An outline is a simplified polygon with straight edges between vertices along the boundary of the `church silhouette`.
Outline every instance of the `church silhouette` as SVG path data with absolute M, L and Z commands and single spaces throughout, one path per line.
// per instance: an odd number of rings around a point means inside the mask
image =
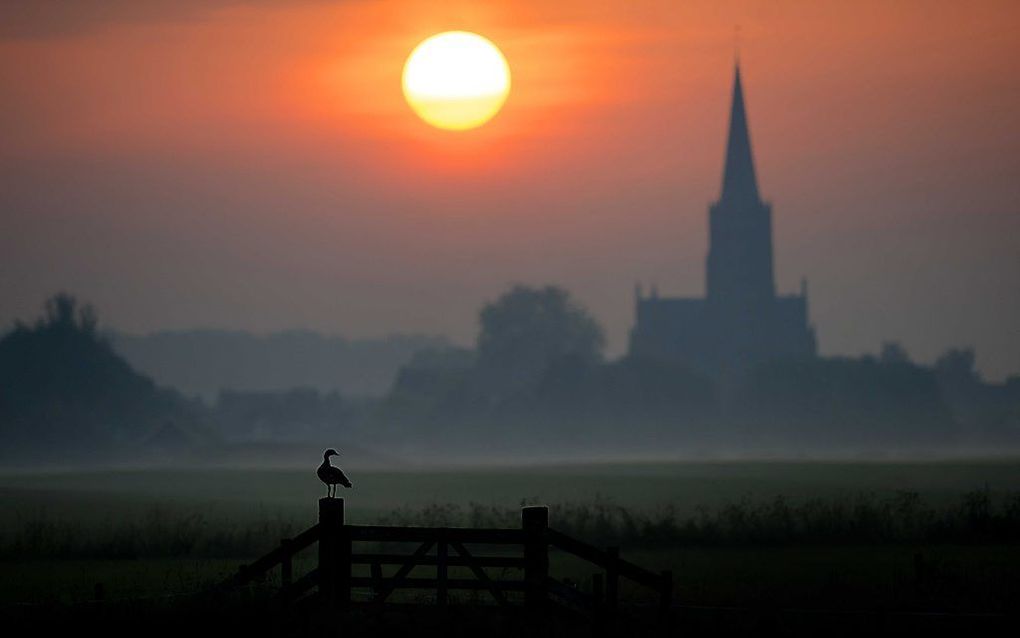
M 702 298 L 660 298 L 655 290 L 645 297 L 639 285 L 636 290 L 636 322 L 631 332 L 629 348 L 632 356 L 665 360 L 680 364 L 714 378 L 722 378 L 769 359 L 814 357 L 817 349 L 814 328 L 809 324 L 806 282 L 802 282 L 800 294 L 776 295 L 773 268 L 771 206 L 761 200 L 757 184 L 738 63 L 735 73 L 726 157 L 720 198 L 709 209 L 709 246 L 706 277 L 706 296 Z

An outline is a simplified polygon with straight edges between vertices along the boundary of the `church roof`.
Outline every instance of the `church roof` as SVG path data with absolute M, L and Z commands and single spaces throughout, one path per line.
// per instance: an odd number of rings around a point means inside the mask
M 744 102 L 739 63 L 735 69 L 735 75 L 727 146 L 720 202 L 760 202 Z

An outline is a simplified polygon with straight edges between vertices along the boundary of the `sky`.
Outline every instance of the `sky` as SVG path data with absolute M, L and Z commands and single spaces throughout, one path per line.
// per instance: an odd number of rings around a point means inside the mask
M 469 344 L 477 331 L 477 309 L 514 283 L 564 285 L 607 329 L 611 355 L 625 351 L 636 282 L 656 285 L 662 295 L 702 295 L 708 206 L 719 194 L 734 58 L 738 49 L 762 196 L 773 204 L 777 283 L 782 292 L 795 291 L 806 276 L 820 349 L 826 356 L 877 352 L 884 340 L 900 341 L 918 361 L 929 362 L 950 346 L 973 346 L 981 372 L 994 381 L 1020 371 L 1020 5 L 1014 1 L 693 1 L 550 2 L 178 0 L 0 0 L 0 326 L 36 316 L 45 297 L 65 289 L 94 304 L 105 326 L 131 332 L 208 327 L 270 331 L 302 327 L 355 337 L 400 332 L 440 333 Z M 401 97 L 400 70 L 414 46 L 433 33 L 459 29 L 481 33 L 501 48 L 511 68 L 513 87 L 504 109 L 488 124 L 470 131 L 438 131 L 417 118 Z

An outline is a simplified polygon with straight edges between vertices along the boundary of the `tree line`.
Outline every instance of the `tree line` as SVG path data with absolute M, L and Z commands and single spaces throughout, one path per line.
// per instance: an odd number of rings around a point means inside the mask
M 651 358 L 606 358 L 604 331 L 595 318 L 563 288 L 514 286 L 480 309 L 478 335 L 473 348 L 443 346 L 421 349 L 398 372 L 389 392 L 381 399 L 359 400 L 303 387 L 265 391 L 223 390 L 212 405 L 155 384 L 120 357 L 98 330 L 95 310 L 64 293 L 49 300 L 37 321 L 17 324 L 0 339 L 0 436 L 5 459 L 46 456 L 97 458 L 173 448 L 217 448 L 226 439 L 353 439 L 387 450 L 484 453 L 501 455 L 700 454 L 741 451 L 771 454 L 909 452 L 994 449 L 1020 442 L 1020 377 L 999 385 L 985 383 L 974 369 L 973 351 L 949 350 L 933 367 L 914 364 L 901 346 L 886 343 L 879 356 L 769 360 L 722 384 L 673 362 Z

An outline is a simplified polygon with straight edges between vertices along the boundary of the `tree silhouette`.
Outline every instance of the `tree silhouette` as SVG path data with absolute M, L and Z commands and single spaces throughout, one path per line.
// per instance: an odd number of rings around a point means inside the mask
M 42 330 L 49 329 L 78 332 L 84 335 L 95 335 L 97 322 L 97 318 L 93 307 L 87 304 L 79 308 L 77 300 L 74 296 L 66 293 L 59 293 L 46 301 L 44 307 L 45 316 L 37 322 L 37 328 Z
M 975 351 L 970 348 L 950 348 L 937 358 L 933 368 L 941 378 L 958 385 L 974 385 L 980 382 L 980 376 L 975 368 Z
M 553 363 L 568 358 L 583 364 L 593 364 L 601 361 L 605 340 L 602 328 L 588 312 L 571 298 L 566 290 L 553 286 L 536 288 L 519 285 L 505 293 L 495 301 L 484 306 L 480 313 L 480 331 L 477 342 L 478 368 L 488 384 L 498 385 L 502 392 L 513 392 L 538 381 Z
M 112 451 L 116 447 L 141 440 L 158 425 L 170 421 L 179 423 L 191 418 L 192 407 L 175 392 L 157 388 L 152 380 L 134 371 L 98 333 L 96 315 L 91 306 L 79 304 L 73 296 L 61 293 L 46 301 L 42 316 L 30 325 L 20 322 L 0 340 L 0 435 L 4 456 L 21 458 L 59 448 L 62 458 Z
M 905 348 L 899 342 L 893 341 L 888 341 L 883 343 L 881 349 L 879 357 L 879 361 L 886 364 L 910 364 L 911 362 L 909 355 Z

